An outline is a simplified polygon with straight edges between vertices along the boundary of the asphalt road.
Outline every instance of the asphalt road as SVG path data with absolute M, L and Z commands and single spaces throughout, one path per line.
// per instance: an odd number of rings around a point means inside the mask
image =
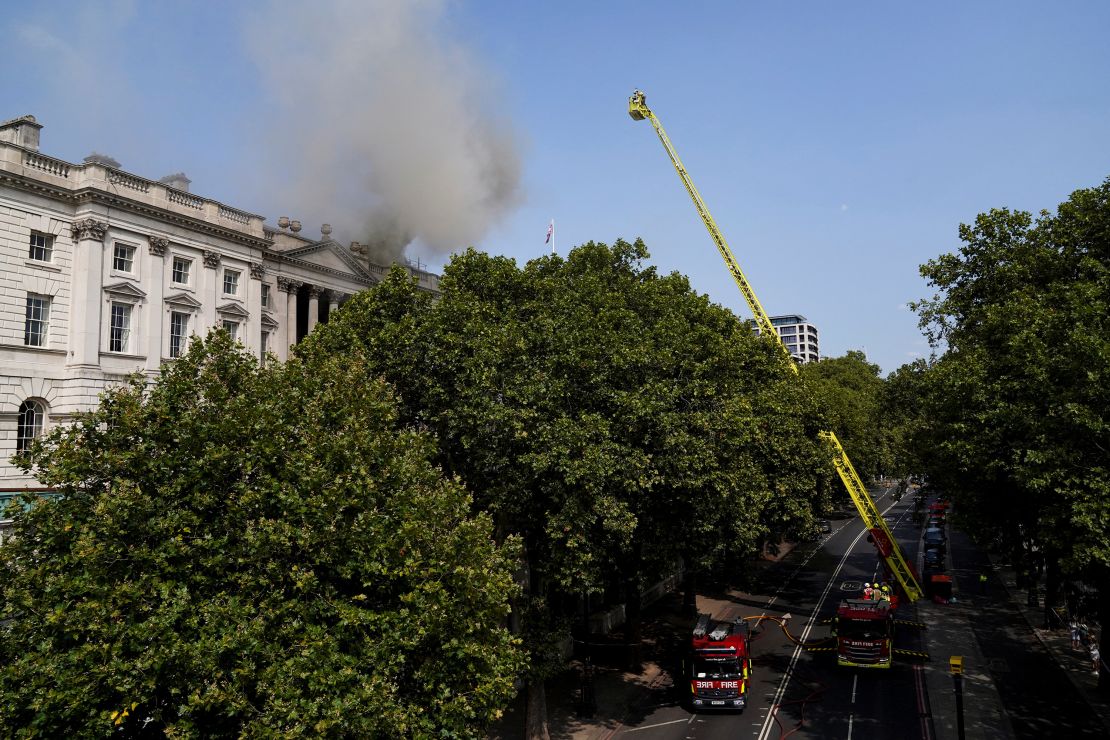
M 672 698 L 644 708 L 642 715 L 629 719 L 615 736 L 651 740 L 737 738 L 777 739 L 789 733 L 791 738 L 919 738 L 930 729 L 921 723 L 926 700 L 921 672 L 904 660 L 888 670 L 854 670 L 837 667 L 833 652 L 811 652 L 795 646 L 774 622 L 764 621 L 756 629 L 752 644 L 754 675 L 749 707 L 741 713 L 700 711 L 692 715 Z M 717 618 L 790 614 L 790 632 L 809 641 L 828 636 L 827 620 L 843 597 L 857 595 L 861 582 L 874 580 L 880 564 L 858 518 L 833 520 L 834 533 L 763 570 L 757 592 L 715 600 Z M 911 497 L 896 503 L 885 497 L 876 500 L 910 559 L 915 557 L 917 530 L 910 521 Z M 915 629 L 901 629 L 895 646 L 920 650 L 923 642 Z M 899 618 L 915 621 L 916 609 L 911 605 L 899 609 Z
M 683 682 L 669 693 L 657 691 L 635 716 L 630 716 L 611 736 L 641 740 L 697 740 L 806 738 L 929 739 L 947 734 L 932 722 L 933 712 L 952 712 L 952 695 L 930 697 L 920 664 L 901 659 L 889 670 L 846 669 L 836 666 L 832 652 L 811 652 L 796 647 L 773 622 L 762 622 L 755 632 L 752 648 L 755 669 L 749 707 L 741 713 L 700 711 L 692 714 L 675 701 Z M 955 578 L 963 606 L 971 615 L 970 628 L 1017 738 L 1104 738 L 1102 726 L 1060 667 L 1034 635 L 1027 621 L 995 582 L 987 593 L 980 593 L 978 575 L 988 562 L 964 534 L 949 529 L 949 574 Z M 790 631 L 811 641 L 828 635 L 826 622 L 842 597 L 855 593 L 860 583 L 874 579 L 881 564 L 857 517 L 833 520 L 834 532 L 813 545 L 798 548 L 786 558 L 765 568 L 752 594 L 718 595 L 713 601 L 716 617 L 790 614 Z M 911 523 L 912 496 L 895 503 L 884 495 L 876 500 L 910 561 L 916 563 L 919 529 Z M 929 647 L 929 640 L 916 629 L 900 629 L 895 647 L 919 650 Z M 898 618 L 917 622 L 917 606 L 902 605 Z M 984 709 L 970 703 L 965 707 L 968 719 Z M 935 651 L 948 646 L 934 643 Z

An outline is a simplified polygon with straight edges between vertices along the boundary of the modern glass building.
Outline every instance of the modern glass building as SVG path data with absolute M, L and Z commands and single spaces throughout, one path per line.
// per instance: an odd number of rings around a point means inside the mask
M 818 329 L 813 324 L 809 323 L 805 316 L 799 315 L 770 316 L 770 321 L 775 328 L 779 336 L 795 360 L 802 364 L 819 361 Z M 755 321 L 751 320 L 752 327 L 759 331 Z

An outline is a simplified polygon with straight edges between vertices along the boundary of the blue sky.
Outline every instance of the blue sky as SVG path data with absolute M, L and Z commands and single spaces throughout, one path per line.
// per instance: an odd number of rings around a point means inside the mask
M 387 2 L 375 4 L 338 0 L 307 4 L 270 0 L 234 4 L 114 1 L 17 3 L 0 22 L 5 43 L 0 50 L 1 119 L 32 113 L 44 124 L 42 151 L 75 162 L 94 150 L 114 155 L 127 170 L 153 179 L 183 169 L 193 181 L 193 192 L 268 216 L 299 217 L 310 234 L 321 221 L 351 219 L 350 212 L 331 214 L 326 199 L 306 213 L 321 174 L 313 165 L 333 142 L 359 137 L 378 141 L 405 129 L 425 138 L 413 152 L 468 142 L 488 117 L 518 157 L 519 186 L 505 204 L 457 231 L 481 249 L 523 260 L 544 254 L 547 223 L 554 217 L 559 251 L 584 241 L 644 238 L 659 270 L 685 272 L 696 289 L 745 316 L 749 314 L 649 125 L 627 117 L 627 97 L 636 87 L 644 90 L 768 312 L 804 314 L 819 327 L 824 356 L 862 349 L 887 372 L 929 351 L 906 304 L 929 294 L 916 268 L 930 258 L 958 248 L 957 226 L 989 208 L 1052 209 L 1075 189 L 1096 185 L 1110 174 L 1110 43 L 1110 2 L 773 3 L 733 2 Z M 431 56 L 425 77 L 440 78 L 450 102 L 394 106 L 380 118 L 367 87 Z M 411 56 L 358 52 L 383 40 L 399 17 L 409 24 Z M 346 187 L 343 174 L 362 174 L 359 146 L 333 161 L 329 174 L 358 209 L 359 189 Z M 438 250 L 418 241 L 408 253 L 436 267 L 454 245 L 439 235 Z M 411 168 L 418 193 L 446 186 L 422 165 Z

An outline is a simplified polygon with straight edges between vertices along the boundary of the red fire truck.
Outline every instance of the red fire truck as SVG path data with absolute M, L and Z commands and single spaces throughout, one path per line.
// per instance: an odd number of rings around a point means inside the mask
M 708 614 L 701 614 L 692 635 L 691 650 L 686 662 L 686 675 L 690 682 L 691 700 L 692 707 L 722 707 L 743 709 L 747 702 L 751 668 L 749 648 L 749 631 L 740 618 L 733 622 L 713 620 Z
M 894 624 L 893 613 L 895 608 L 890 601 L 865 599 L 845 599 L 838 608 L 835 623 L 838 665 L 868 668 L 891 668 L 893 650 Z

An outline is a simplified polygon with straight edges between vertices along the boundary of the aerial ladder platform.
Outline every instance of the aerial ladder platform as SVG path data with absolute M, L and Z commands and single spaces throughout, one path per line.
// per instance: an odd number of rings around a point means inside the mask
M 818 434 L 828 445 L 832 453 L 832 462 L 870 534 L 877 550 L 909 601 L 915 601 L 923 597 L 923 591 L 914 571 L 859 477 L 836 435 L 831 431 L 823 431 Z M 650 121 L 702 220 L 753 315 L 760 332 L 775 338 L 789 360 L 789 365 L 796 375 L 798 370 L 789 351 L 778 334 L 736 259 L 658 119 L 648 107 L 644 93 L 636 89 L 629 100 L 629 114 L 633 119 Z

